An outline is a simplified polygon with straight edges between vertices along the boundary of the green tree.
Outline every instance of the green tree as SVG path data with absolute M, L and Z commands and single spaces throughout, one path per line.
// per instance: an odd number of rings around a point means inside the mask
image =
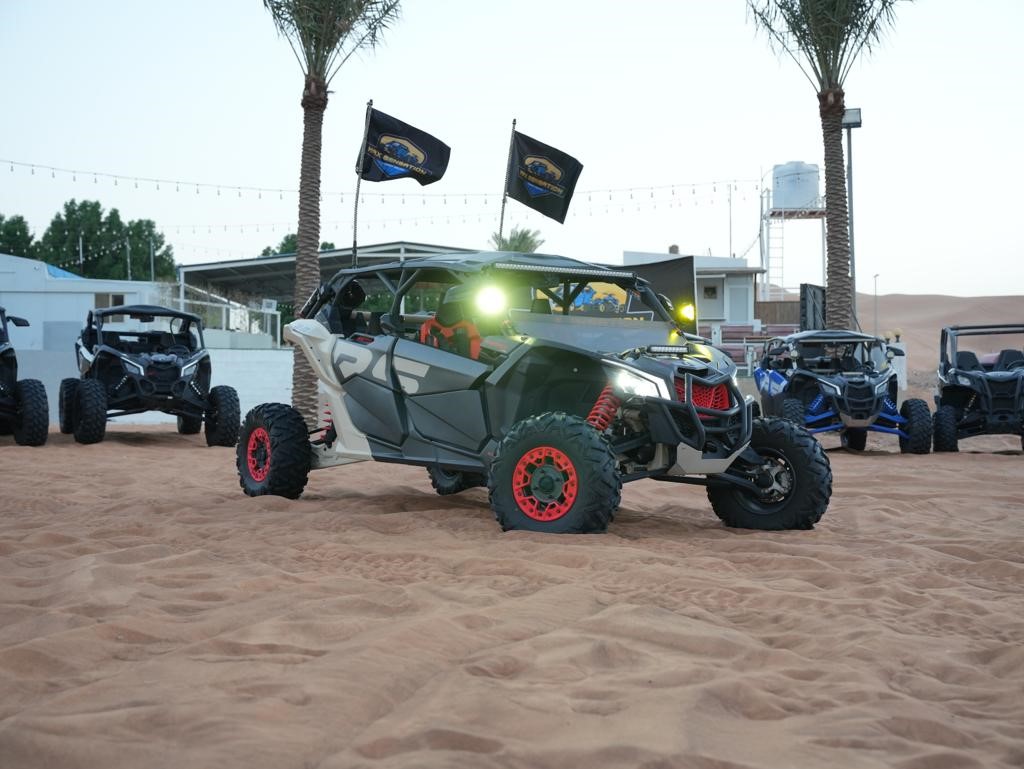
M 264 0 L 264 6 L 269 11 L 280 34 L 287 39 L 303 71 L 304 81 L 301 103 L 304 115 L 301 157 L 294 303 L 300 308 L 321 282 L 317 252 L 320 230 L 320 182 L 323 116 L 328 100 L 328 86 L 340 68 L 356 50 L 375 47 L 382 34 L 399 16 L 399 0 Z M 310 425 L 315 424 L 317 404 L 315 380 L 311 368 L 303 355 L 296 349 L 293 370 L 293 403 Z
M 36 257 L 42 260 L 89 278 L 149 280 L 175 280 L 176 272 L 173 251 L 152 220 L 147 219 L 124 222 L 116 208 L 105 214 L 99 201 L 77 201 L 73 199 L 64 204 L 63 210 L 56 215 L 36 246 Z
M 284 237 L 277 247 L 269 246 L 265 247 L 260 254 L 261 257 L 273 256 L 281 254 L 293 254 L 297 252 L 297 236 L 294 232 L 284 236 Z M 325 241 L 320 244 L 319 251 L 332 250 L 336 248 L 334 243 Z
M 490 242 L 496 250 L 529 253 L 535 252 L 544 242 L 540 237 L 540 231 L 513 227 L 507 236 L 501 236 L 497 233 L 492 234 Z
M 893 23 L 896 0 L 747 0 L 757 26 L 766 31 L 773 45 L 791 56 L 816 90 L 824 145 L 827 243 L 826 322 L 829 329 L 849 329 L 853 323 L 853 289 L 850 271 L 850 248 L 848 206 L 841 123 L 845 107 L 845 79 L 860 52 L 878 42 L 884 29 Z
M 33 236 L 30 231 L 26 221 L 21 215 L 16 215 L 6 218 L 0 213 L 0 253 L 30 258 L 34 258 L 35 245 Z

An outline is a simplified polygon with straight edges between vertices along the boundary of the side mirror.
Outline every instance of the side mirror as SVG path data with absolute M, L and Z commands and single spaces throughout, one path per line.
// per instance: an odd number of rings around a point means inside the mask
M 28 320 L 21 317 L 13 316 L 7 316 L 8 320 L 14 325 L 18 327 L 28 327 L 30 324 Z
M 664 294 L 659 293 L 657 296 L 662 305 L 670 314 L 674 314 L 674 305 L 672 301 Z
M 398 329 L 394 322 L 393 322 L 391 314 L 385 313 L 379 319 L 381 329 L 385 334 L 392 335 L 397 335 Z M 401 320 L 401 316 L 398 316 L 399 323 Z

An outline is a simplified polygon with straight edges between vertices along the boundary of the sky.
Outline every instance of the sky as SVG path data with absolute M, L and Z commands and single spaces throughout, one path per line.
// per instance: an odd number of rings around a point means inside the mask
M 508 199 L 503 226 L 539 229 L 544 252 L 615 264 L 625 251 L 666 252 L 673 243 L 684 254 L 736 256 L 758 266 L 761 191 L 772 188 L 773 167 L 799 160 L 825 169 L 815 89 L 791 58 L 774 50 L 739 0 L 403 0 L 401 18 L 375 50 L 355 53 L 334 78 L 323 127 L 321 240 L 352 245 L 355 172 L 367 104 L 435 135 L 453 149 L 445 178 L 426 188 L 409 179 L 362 184 L 357 236 L 361 246 L 402 240 L 484 250 L 498 227 L 511 127 L 576 157 L 584 167 L 564 225 Z M 295 230 L 302 121 L 300 66 L 259 0 L 182 0 L 171 4 L 122 0 L 0 0 L 0 60 L 5 108 L 0 118 L 0 215 L 23 215 L 38 238 L 67 199 L 96 200 L 128 219 L 153 218 L 183 264 L 250 258 Z M 982 0 L 969 6 L 952 0 L 897 3 L 895 23 L 878 46 L 862 55 L 846 80 L 846 106 L 862 108 L 863 125 L 852 132 L 855 265 L 859 292 L 972 296 L 1024 294 L 1024 240 L 1019 233 L 1024 172 L 1024 101 L 1019 83 L 1024 72 L 1024 4 L 1016 0 Z M 784 228 L 784 285 L 822 282 L 821 224 L 790 221 Z

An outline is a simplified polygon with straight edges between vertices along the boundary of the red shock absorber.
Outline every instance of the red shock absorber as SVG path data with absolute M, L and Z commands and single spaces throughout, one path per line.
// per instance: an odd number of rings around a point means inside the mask
M 611 385 L 607 385 L 602 391 L 590 412 L 586 421 L 599 431 L 603 432 L 610 426 L 621 404 L 621 400 L 615 395 Z

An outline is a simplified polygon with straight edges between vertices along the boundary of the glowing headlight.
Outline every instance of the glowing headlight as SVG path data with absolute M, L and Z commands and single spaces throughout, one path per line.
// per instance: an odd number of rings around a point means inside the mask
M 628 395 L 634 395 L 648 397 L 660 397 L 657 386 L 654 382 L 638 376 L 626 371 L 621 371 L 616 374 L 615 381 L 616 389 Z
M 478 310 L 482 313 L 488 315 L 496 315 L 504 312 L 507 306 L 507 300 L 503 291 L 499 288 L 495 286 L 486 286 L 480 290 L 476 296 L 475 302 Z
M 696 317 L 696 311 L 694 306 L 692 303 L 688 303 L 680 308 L 678 312 L 680 319 L 687 321 L 693 321 Z

